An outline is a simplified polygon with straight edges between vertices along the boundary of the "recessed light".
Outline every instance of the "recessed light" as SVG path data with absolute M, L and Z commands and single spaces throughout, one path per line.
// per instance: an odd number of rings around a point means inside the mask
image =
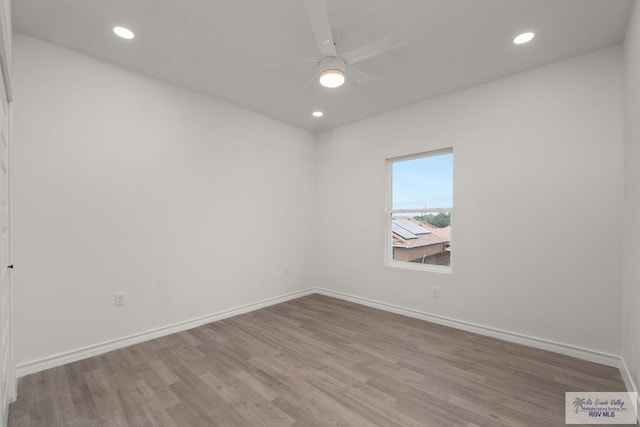
M 313 117 L 319 118 L 323 116 L 324 115 L 322 111 L 314 111 L 312 114 Z
M 136 36 L 135 35 L 132 31 L 127 28 L 119 26 L 117 26 L 113 28 L 113 32 L 118 36 L 125 39 L 132 39 Z
M 513 43 L 516 44 L 524 44 L 530 42 L 535 36 L 536 35 L 532 32 L 527 32 L 520 34 L 513 39 Z

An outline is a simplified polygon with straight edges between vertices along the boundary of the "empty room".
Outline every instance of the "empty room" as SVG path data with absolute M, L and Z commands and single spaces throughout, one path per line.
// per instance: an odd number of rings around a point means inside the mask
M 0 427 L 275 426 L 465 426 L 638 425 L 640 373 L 640 4 L 633 0 L 0 0 L 0 403 Z

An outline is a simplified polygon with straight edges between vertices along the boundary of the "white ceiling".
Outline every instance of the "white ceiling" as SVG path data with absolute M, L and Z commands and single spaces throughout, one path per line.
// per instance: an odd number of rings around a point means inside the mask
M 301 0 L 13 0 L 12 5 L 15 30 L 156 78 L 195 90 L 314 132 L 328 129 L 422 100 L 622 41 L 633 0 L 326 0 L 331 27 L 342 34 L 338 54 L 386 37 L 414 40 L 404 46 L 358 63 L 357 68 L 383 82 L 364 82 L 347 71 L 347 84 L 337 89 L 321 88 L 317 81 L 317 64 L 320 54 Z M 116 38 L 110 29 L 118 24 L 136 32 L 136 39 L 129 41 Z M 533 42 L 518 47 L 512 43 L 513 37 L 522 31 L 534 31 L 537 35 Z M 310 113 L 317 109 L 324 111 L 325 117 L 315 120 Z

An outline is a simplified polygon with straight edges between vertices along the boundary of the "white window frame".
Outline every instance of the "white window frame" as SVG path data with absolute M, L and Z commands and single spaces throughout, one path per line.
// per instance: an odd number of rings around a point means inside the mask
M 454 153 L 453 147 L 448 147 L 440 149 L 408 155 L 390 158 L 386 159 L 385 222 L 385 237 L 384 264 L 387 267 L 451 274 L 453 270 L 453 252 L 451 255 L 450 265 L 446 266 L 412 263 L 414 262 L 396 261 L 393 258 L 392 225 L 392 218 L 394 214 L 405 213 L 429 213 L 450 212 L 452 228 L 451 241 L 453 241 L 453 228 L 454 219 L 453 206 L 449 208 L 411 209 L 392 209 L 393 195 L 393 163 L 414 159 Z

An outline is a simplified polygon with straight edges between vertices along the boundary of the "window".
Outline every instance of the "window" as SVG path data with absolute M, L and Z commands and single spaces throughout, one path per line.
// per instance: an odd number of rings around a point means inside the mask
M 452 246 L 453 178 L 453 149 L 446 149 L 432 152 L 397 158 L 387 160 L 389 187 L 387 205 L 387 233 L 386 264 L 390 266 L 434 271 L 451 272 Z

